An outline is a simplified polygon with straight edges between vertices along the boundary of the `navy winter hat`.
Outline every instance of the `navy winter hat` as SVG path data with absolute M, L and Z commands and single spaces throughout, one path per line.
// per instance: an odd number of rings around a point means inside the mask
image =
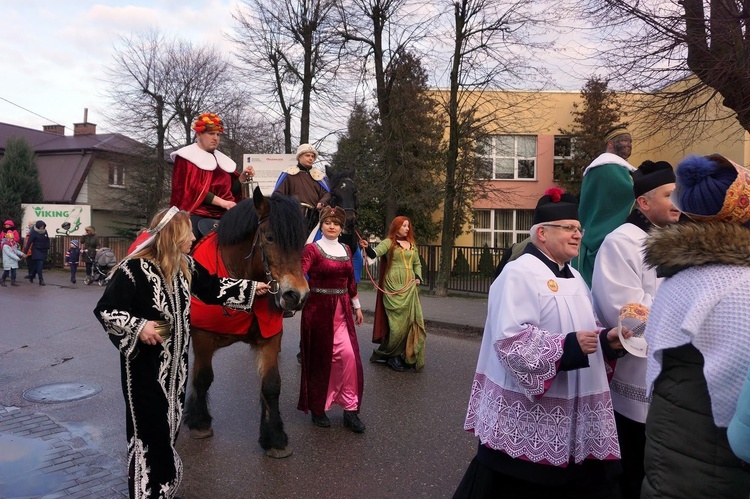
M 690 156 L 683 160 L 676 169 L 676 188 L 672 195 L 672 202 L 679 209 L 695 220 L 711 220 L 744 224 L 750 221 L 750 170 L 738 165 L 718 154 L 713 154 L 705 157 Z
M 35 225 L 36 228 L 40 229 L 46 227 L 46 223 L 41 220 L 38 220 Z
M 540 223 L 551 222 L 559 220 L 578 220 L 578 202 L 575 196 L 571 194 L 565 193 L 561 188 L 553 187 L 548 189 L 538 202 L 533 217 L 533 224 L 535 225 Z
M 675 183 L 675 175 L 674 170 L 671 164 L 665 161 L 652 162 L 647 160 L 640 165 L 637 170 L 630 173 L 633 179 L 633 189 L 635 198 L 636 198 L 662 185 Z

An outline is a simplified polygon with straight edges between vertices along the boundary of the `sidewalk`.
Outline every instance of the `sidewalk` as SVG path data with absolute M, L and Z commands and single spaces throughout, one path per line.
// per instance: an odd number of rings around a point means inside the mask
M 427 328 L 431 325 L 442 327 L 458 329 L 464 332 L 481 335 L 485 325 L 487 310 L 487 297 L 460 297 L 454 296 L 438 297 L 421 293 L 420 297 Z M 374 314 L 376 293 L 367 285 L 362 285 L 359 290 L 359 296 L 364 314 Z

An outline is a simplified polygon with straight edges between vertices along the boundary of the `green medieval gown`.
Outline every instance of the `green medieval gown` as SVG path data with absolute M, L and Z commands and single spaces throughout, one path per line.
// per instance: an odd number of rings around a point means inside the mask
M 375 331 L 373 341 L 381 343 L 379 348 L 373 352 L 370 362 L 384 361 L 391 357 L 401 356 L 406 364 L 419 370 L 424 366 L 425 341 L 426 337 L 423 313 L 419 296 L 419 287 L 413 279 L 417 278 L 421 280 L 421 262 L 415 246 L 405 251 L 398 245 L 392 253 L 393 261 L 387 266 L 384 258 L 381 262 L 381 272 L 388 267 L 387 273 L 381 276 L 381 286 L 387 293 L 378 292 L 378 302 L 382 302 L 383 307 L 376 307 L 375 329 L 379 329 L 377 324 L 387 325 L 387 331 L 379 334 Z M 391 240 L 387 238 L 373 249 L 378 258 L 388 255 L 392 244 Z M 387 321 L 383 321 L 383 313 L 387 317 Z M 410 286 L 406 287 L 411 280 Z

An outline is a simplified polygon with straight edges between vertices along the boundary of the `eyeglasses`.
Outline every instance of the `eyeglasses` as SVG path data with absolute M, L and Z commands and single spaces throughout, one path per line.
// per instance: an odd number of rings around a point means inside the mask
M 573 233 L 577 231 L 581 234 L 582 238 L 585 233 L 585 229 L 579 226 L 573 225 L 548 224 L 543 224 L 543 226 L 546 226 L 559 228 L 568 233 Z

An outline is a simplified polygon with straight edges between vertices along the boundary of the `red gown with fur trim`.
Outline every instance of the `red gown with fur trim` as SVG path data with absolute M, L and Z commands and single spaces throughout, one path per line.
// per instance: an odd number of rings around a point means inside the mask
M 205 202 L 206 196 L 210 193 L 220 198 L 237 202 L 241 201 L 241 189 L 239 185 L 239 172 L 228 173 L 218 167 L 211 171 L 203 170 L 181 156 L 176 156 L 174 165 L 172 185 L 173 185 L 170 204 L 195 215 L 212 218 L 220 218 L 226 210 L 218 206 Z

